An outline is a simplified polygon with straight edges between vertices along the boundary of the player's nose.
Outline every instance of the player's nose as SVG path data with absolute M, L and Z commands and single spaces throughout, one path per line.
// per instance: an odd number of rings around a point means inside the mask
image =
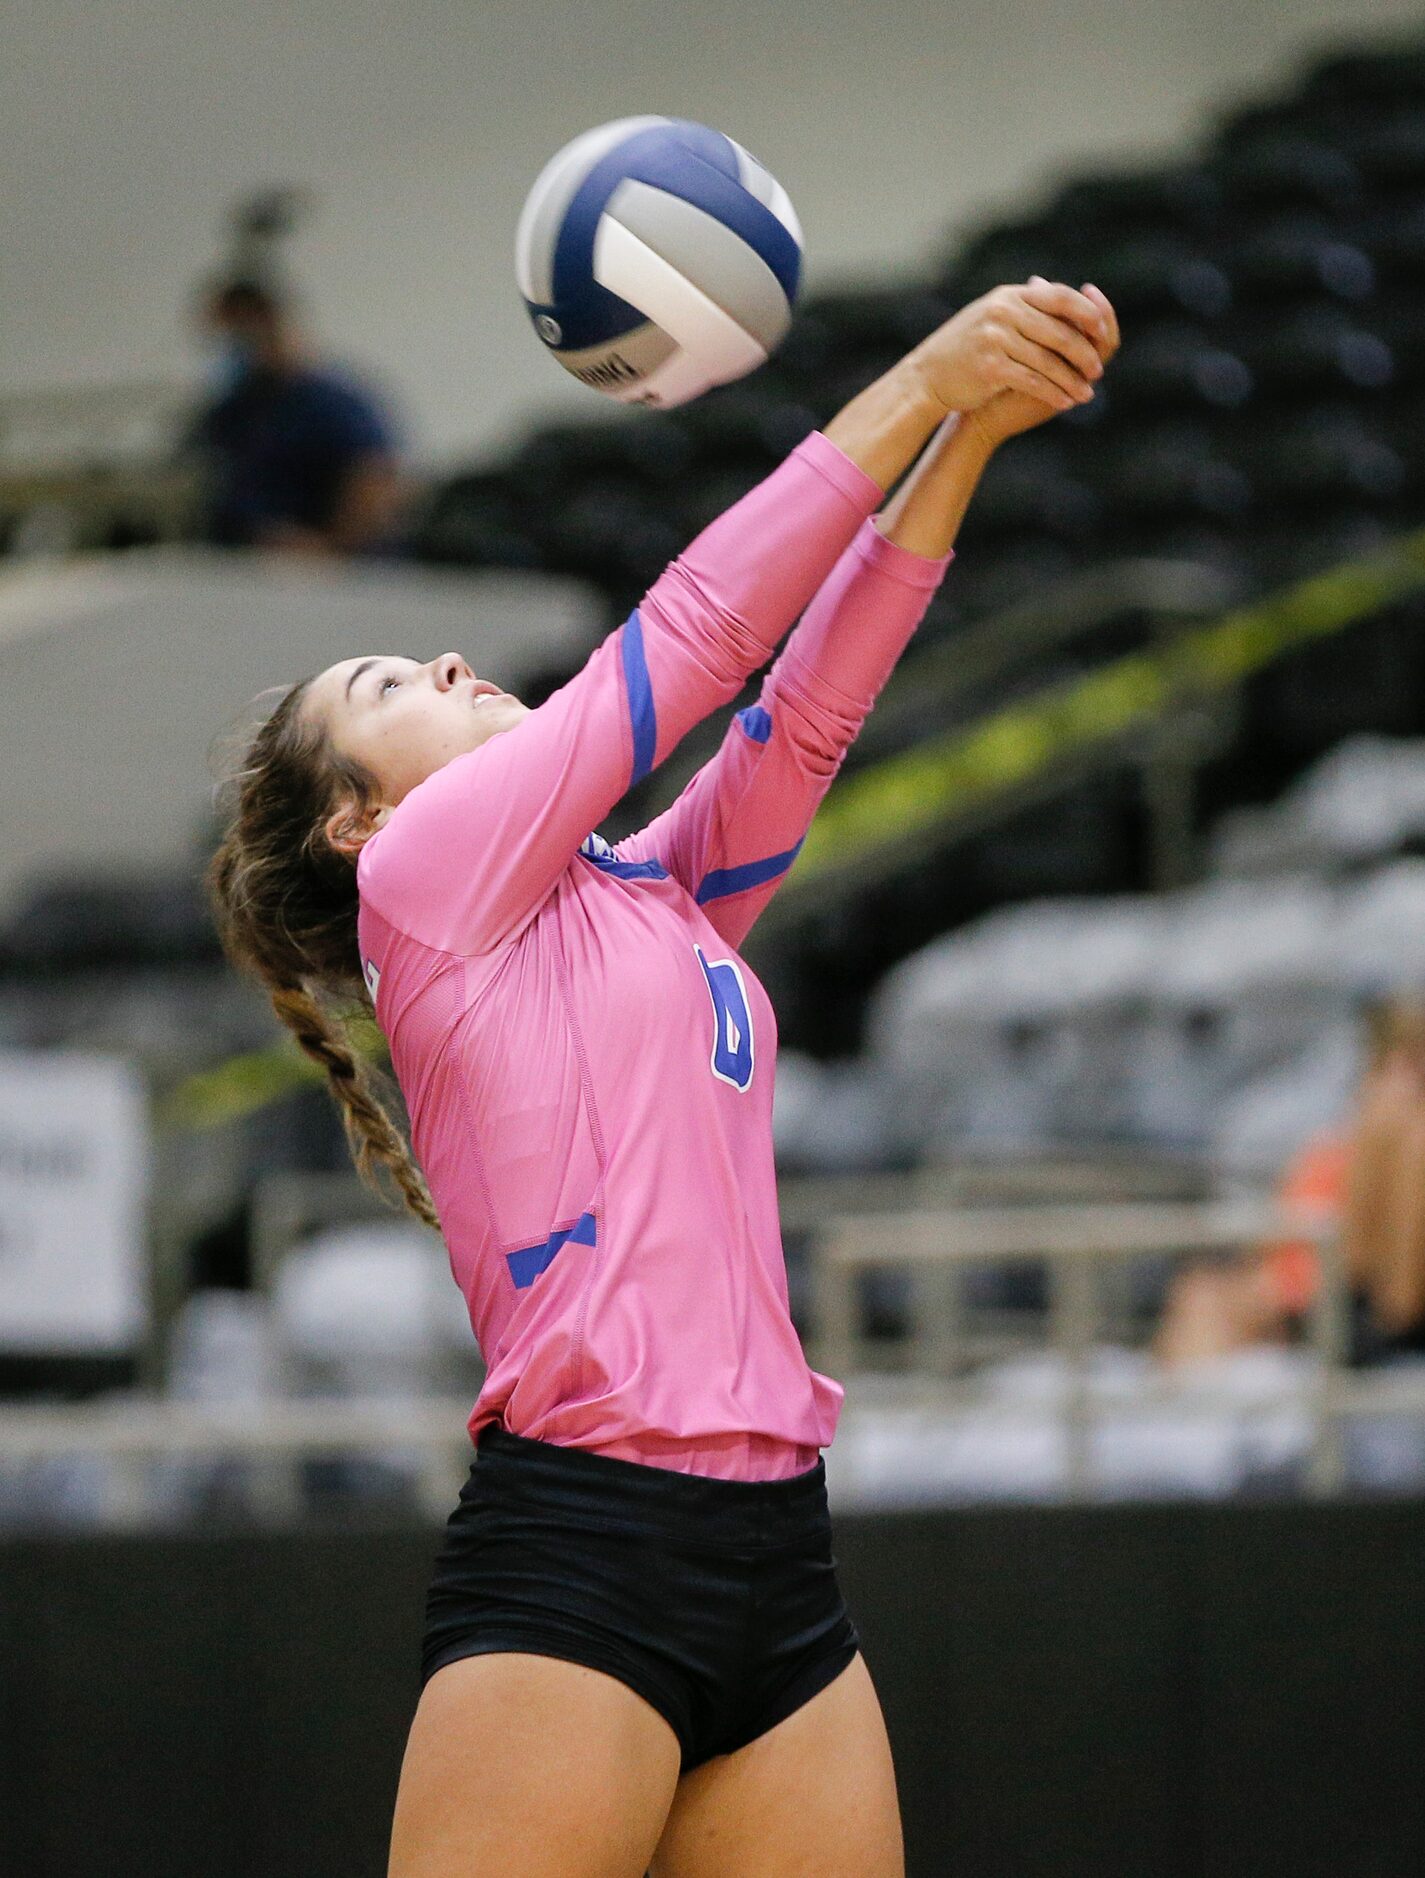
M 463 657 L 459 653 L 448 652 L 440 655 L 431 662 L 432 675 L 437 689 L 448 692 L 460 680 L 473 677 L 473 672 Z

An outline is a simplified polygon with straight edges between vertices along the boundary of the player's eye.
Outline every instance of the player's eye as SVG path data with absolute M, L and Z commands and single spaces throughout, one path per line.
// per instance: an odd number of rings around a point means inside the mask
M 400 682 L 398 678 L 388 676 L 384 678 L 379 682 L 378 691 L 378 695 L 384 696 L 388 687 L 393 687 L 398 686 Z

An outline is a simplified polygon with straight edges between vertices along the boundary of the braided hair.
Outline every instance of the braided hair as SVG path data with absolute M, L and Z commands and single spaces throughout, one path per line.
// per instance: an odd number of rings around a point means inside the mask
M 380 1197 L 391 1199 L 383 1173 L 412 1215 L 439 1231 L 434 1204 L 405 1139 L 383 1103 L 377 1074 L 352 1043 L 351 1019 L 370 1010 L 357 947 L 358 893 L 354 861 L 331 845 L 325 822 L 345 797 L 367 807 L 377 798 L 376 781 L 365 768 L 335 751 L 322 727 L 307 721 L 300 709 L 311 679 L 291 687 L 253 736 L 230 789 L 235 797 L 228 826 L 209 868 L 208 886 L 223 947 L 234 965 L 263 982 L 277 1015 L 307 1055 L 325 1071 L 360 1176 Z

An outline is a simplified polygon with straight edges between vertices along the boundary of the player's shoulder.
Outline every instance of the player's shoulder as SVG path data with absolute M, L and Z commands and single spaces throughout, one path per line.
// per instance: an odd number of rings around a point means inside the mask
M 400 880 L 403 893 L 409 891 L 414 880 L 438 878 L 453 818 L 462 813 L 469 776 L 484 746 L 474 750 L 460 753 L 409 790 L 382 825 L 364 843 L 357 858 L 357 885 L 363 900 L 378 899 L 382 883 L 394 877 Z

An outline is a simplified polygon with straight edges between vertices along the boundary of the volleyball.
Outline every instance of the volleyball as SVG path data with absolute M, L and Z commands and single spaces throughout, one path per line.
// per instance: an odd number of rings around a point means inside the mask
M 516 277 L 537 335 L 561 366 L 586 385 L 620 402 L 670 408 L 747 374 L 765 361 L 789 328 L 801 273 L 802 233 L 789 196 L 768 170 L 734 140 L 698 123 L 656 116 L 623 118 L 588 131 L 560 149 L 539 175 L 524 205 L 516 235 Z

